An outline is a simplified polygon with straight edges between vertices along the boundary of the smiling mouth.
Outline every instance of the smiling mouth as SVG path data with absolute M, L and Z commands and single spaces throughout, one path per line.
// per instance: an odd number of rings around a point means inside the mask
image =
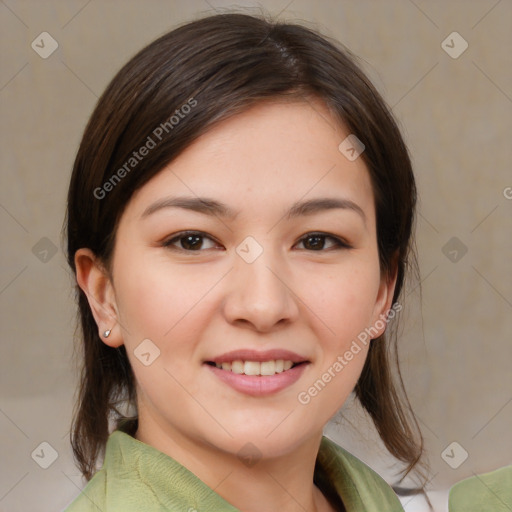
M 231 362 L 216 363 L 212 361 L 207 361 L 206 364 L 210 365 L 222 370 L 241 375 L 254 376 L 271 376 L 279 374 L 301 365 L 309 363 L 306 361 L 295 363 L 289 360 L 281 360 L 272 360 L 260 362 L 254 361 L 249 361 L 235 360 Z

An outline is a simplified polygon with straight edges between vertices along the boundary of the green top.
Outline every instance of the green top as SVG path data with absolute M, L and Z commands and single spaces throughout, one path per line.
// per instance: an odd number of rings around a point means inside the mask
M 512 465 L 488 473 L 471 477 L 459 482 L 452 487 L 449 494 L 449 512 L 510 512 L 512 509 Z
M 240 512 L 183 466 L 167 455 L 120 430 L 116 430 L 109 436 L 103 466 L 92 478 L 79 495 L 64 512 L 162 512 L 166 511 L 187 512 Z M 396 512 L 404 510 L 393 490 L 379 475 L 358 459 L 323 436 L 315 467 L 314 481 L 326 496 L 331 496 L 335 500 L 341 499 L 347 512 Z

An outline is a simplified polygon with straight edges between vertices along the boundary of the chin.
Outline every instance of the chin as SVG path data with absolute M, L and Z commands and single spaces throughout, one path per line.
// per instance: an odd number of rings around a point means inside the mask
M 223 436 L 223 439 L 215 438 L 216 439 L 209 438 L 209 443 L 216 448 L 231 454 L 236 454 L 239 458 L 245 456 L 269 459 L 288 455 L 295 450 L 297 446 L 316 436 L 320 439 L 322 432 L 322 428 L 312 429 L 310 433 L 304 431 L 304 426 L 290 424 L 286 427 L 277 423 L 273 423 L 271 427 L 267 425 L 253 426 L 253 428 L 242 428 L 236 429 L 232 423 L 228 432 L 234 437 Z

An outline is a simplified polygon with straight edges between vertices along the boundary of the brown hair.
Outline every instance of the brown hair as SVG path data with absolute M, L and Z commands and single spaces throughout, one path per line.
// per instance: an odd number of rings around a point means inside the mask
M 397 282 L 392 302 L 398 301 L 408 266 L 415 265 L 412 236 L 416 197 L 415 184 L 408 152 L 390 111 L 346 48 L 303 26 L 276 22 L 241 14 L 223 14 L 197 20 L 171 31 L 144 48 L 117 73 L 101 97 L 88 123 L 75 161 L 69 189 L 66 225 L 68 263 L 75 273 L 74 254 L 80 248 L 89 247 L 109 271 L 118 222 L 132 194 L 149 180 L 215 123 L 268 99 L 321 99 L 336 118 L 366 145 L 362 157 L 369 171 L 375 198 L 378 245 L 381 271 L 390 276 L 397 272 Z M 109 420 L 122 418 L 117 405 L 122 402 L 135 403 L 134 378 L 124 347 L 112 348 L 103 343 L 84 292 L 77 286 L 83 360 L 79 392 L 72 425 L 71 441 L 76 461 L 84 477 L 91 479 L 98 459 L 103 453 L 109 433 Z M 398 365 L 395 336 L 393 342 L 383 336 L 371 343 L 368 356 L 355 390 L 357 397 L 370 416 L 388 450 L 406 465 L 405 474 L 415 466 L 423 452 L 423 439 L 405 394 L 399 369 L 395 383 L 391 363 Z M 166 133 L 151 151 L 129 172 L 119 173 L 134 151 L 143 146 L 156 127 L 167 126 Z M 192 101 L 197 103 L 184 116 L 181 109 Z M 170 122 L 172 114 L 180 117 L 179 122 Z

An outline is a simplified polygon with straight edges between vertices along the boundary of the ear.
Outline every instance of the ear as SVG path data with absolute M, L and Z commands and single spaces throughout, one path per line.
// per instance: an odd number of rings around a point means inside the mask
M 107 271 L 91 250 L 86 248 L 82 248 L 75 252 L 75 262 L 77 283 L 86 295 L 93 315 L 97 324 L 101 340 L 107 345 L 115 348 L 123 344 L 122 334 L 119 326 L 118 313 L 113 285 Z M 104 337 L 104 331 L 111 330 L 110 336 Z
M 398 274 L 398 266 L 393 264 L 391 269 L 389 272 L 381 273 L 381 278 L 378 292 L 375 304 L 372 320 L 372 335 L 374 339 L 380 337 L 385 332 L 387 325 L 386 319 L 391 307 Z M 374 335 L 375 330 L 378 334 Z

